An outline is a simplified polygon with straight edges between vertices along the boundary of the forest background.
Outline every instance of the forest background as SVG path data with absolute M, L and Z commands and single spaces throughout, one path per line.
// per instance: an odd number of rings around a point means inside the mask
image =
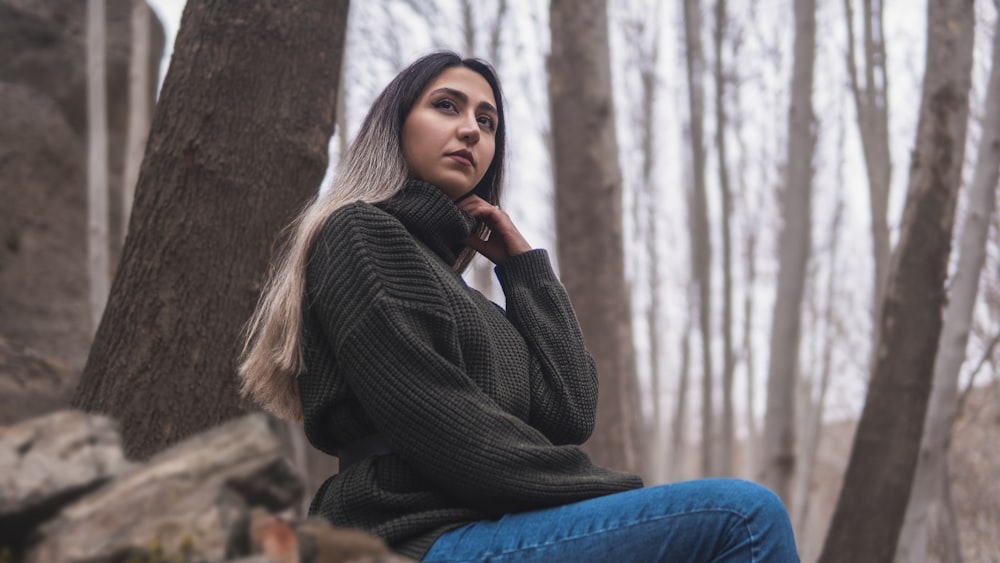
M 649 484 L 708 475 L 737 475 L 761 481 L 779 492 L 792 513 L 804 560 L 886 560 L 894 550 L 898 560 L 1000 561 L 1000 546 L 988 537 L 1000 524 L 998 489 L 986 478 L 998 468 L 995 433 L 1000 402 L 995 365 L 1000 322 L 995 196 L 1000 158 L 997 8 L 992 2 L 845 2 L 688 0 L 682 3 L 635 0 L 542 3 L 526 0 L 384 0 L 338 4 L 344 20 L 331 15 L 293 42 L 286 33 L 298 24 L 292 8 L 257 8 L 290 27 L 241 22 L 255 49 L 222 32 L 214 60 L 183 58 L 171 72 L 169 50 L 178 29 L 199 40 L 233 22 L 224 8 L 193 0 L 181 24 L 182 2 L 149 2 L 163 21 L 167 54 L 137 79 L 140 85 L 164 80 L 161 105 L 136 109 L 138 95 L 108 97 L 109 112 L 123 134 L 102 156 L 93 128 L 84 128 L 90 158 L 111 162 L 111 182 L 120 181 L 120 213 L 89 219 L 89 295 L 69 347 L 50 337 L 45 352 L 84 374 L 73 403 L 122 417 L 155 418 L 157 430 L 129 423 L 132 456 L 142 457 L 245 408 L 229 397 L 224 408 L 207 407 L 233 391 L 231 381 L 208 387 L 196 384 L 201 400 L 177 401 L 183 382 L 166 388 L 136 364 L 169 363 L 182 355 L 195 380 L 221 348 L 221 364 L 232 364 L 227 346 L 191 345 L 214 334 L 204 327 L 182 336 L 187 307 L 152 306 L 155 323 L 132 313 L 152 305 L 132 296 L 150 284 L 127 283 L 129 269 L 114 264 L 143 252 L 176 273 L 185 263 L 143 243 L 142 231 L 168 239 L 194 224 L 184 217 L 232 201 L 168 191 L 133 203 L 141 221 L 122 248 L 131 185 L 148 194 L 168 183 L 207 187 L 236 162 L 245 166 L 269 117 L 289 121 L 288 114 L 262 115 L 254 111 L 283 96 L 301 102 L 301 130 L 309 132 L 308 148 L 295 135 L 270 139 L 311 168 L 287 181 L 287 166 L 274 166 L 268 180 L 299 185 L 297 191 L 250 195 L 235 173 L 226 186 L 238 209 L 286 198 L 276 215 L 228 214 L 222 226 L 240 218 L 258 231 L 247 277 L 257 281 L 281 224 L 314 191 L 323 188 L 372 99 L 395 73 L 418 55 L 439 47 L 486 58 L 498 68 L 508 98 L 511 160 L 506 208 L 534 245 L 552 250 L 602 372 L 601 426 L 589 448 L 600 462 L 642 473 Z M 184 172 L 185 159 L 174 160 L 171 174 L 154 174 L 171 150 L 212 152 L 213 128 L 179 130 L 225 106 L 235 123 L 264 123 L 222 158 L 195 162 L 212 173 Z M 33 313 L 5 303 L 4 336 L 30 344 L 46 330 L 22 321 Z M 471 285 L 503 302 L 488 265 L 480 260 L 466 276 Z M 150 145 L 128 153 L 142 113 L 154 114 Z M 245 288 L 239 305 L 220 317 L 237 330 L 254 290 Z M 247 240 L 231 232 L 224 243 L 205 251 L 208 262 Z M 135 349 L 121 332 L 147 340 L 131 369 L 121 350 Z M 226 63 L 237 69 L 221 93 L 207 88 Z M 171 286 L 182 303 L 201 282 L 185 279 Z M 172 395 L 172 413 L 149 417 L 150 404 Z M 88 167 L 91 203 L 103 182 L 94 165 Z M 149 391 L 122 404 L 123 390 L 140 384 Z M 142 33 L 132 33 L 124 61 L 155 59 L 131 56 Z M 597 139 L 569 129 L 574 121 L 604 134 Z M 895 280 L 924 280 L 927 286 L 913 294 Z M 951 93 L 946 103 L 928 103 L 937 86 Z M 863 407 L 898 423 L 864 421 Z M 852 486 L 851 470 L 877 492 Z M 156 342 L 172 335 L 175 344 L 158 353 Z M 315 127 L 337 124 L 328 142 Z M 919 241 L 919 233 L 937 235 L 938 243 Z M 291 79 L 274 68 L 296 68 Z M 598 153 L 595 164 L 580 155 Z

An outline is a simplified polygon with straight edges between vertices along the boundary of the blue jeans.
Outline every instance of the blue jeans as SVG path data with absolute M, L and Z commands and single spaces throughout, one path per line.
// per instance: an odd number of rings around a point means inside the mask
M 423 560 L 428 563 L 459 562 L 598 562 L 602 563 L 647 562 L 751 562 L 799 562 L 789 517 L 779 498 L 766 488 L 746 481 L 731 479 L 705 479 L 629 491 L 553 508 L 504 516 L 498 520 L 474 522 L 446 533 L 433 544 Z

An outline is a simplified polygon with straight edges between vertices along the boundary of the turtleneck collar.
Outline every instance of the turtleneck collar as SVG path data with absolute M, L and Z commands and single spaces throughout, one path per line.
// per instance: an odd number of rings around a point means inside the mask
M 410 179 L 398 194 L 376 206 L 400 220 L 409 232 L 428 247 L 450 266 L 454 266 L 458 255 L 464 247 L 464 241 L 476 226 L 476 220 L 468 213 L 458 208 L 445 193 L 433 185 L 420 180 Z

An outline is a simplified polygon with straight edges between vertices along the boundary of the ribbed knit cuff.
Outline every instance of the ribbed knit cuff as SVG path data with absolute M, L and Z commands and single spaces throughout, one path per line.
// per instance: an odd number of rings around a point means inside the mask
M 543 249 L 536 249 L 510 257 L 503 263 L 494 268 L 505 295 L 516 286 L 533 289 L 559 282 L 552 268 L 547 251 Z

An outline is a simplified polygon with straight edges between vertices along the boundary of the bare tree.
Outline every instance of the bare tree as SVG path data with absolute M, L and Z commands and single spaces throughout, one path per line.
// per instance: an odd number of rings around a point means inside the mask
M 88 258 L 90 289 L 91 331 L 96 331 L 108 297 L 110 282 L 110 272 L 108 178 L 108 137 L 105 42 L 105 0 L 87 0 L 87 65 L 88 171 Z
M 813 332 L 813 341 L 821 350 L 813 355 L 819 368 L 818 382 L 815 376 L 803 380 L 803 384 L 808 384 L 808 390 L 799 404 L 805 406 L 800 425 L 804 430 L 800 437 L 799 458 L 801 462 L 796 471 L 796 487 L 791 513 L 801 556 L 804 560 L 807 553 L 814 551 L 813 538 L 808 537 L 808 522 L 813 499 L 813 475 L 823 431 L 828 391 L 833 370 L 833 357 L 836 345 L 842 338 L 837 306 L 838 286 L 843 277 L 844 268 L 840 261 L 840 253 L 845 205 L 844 197 L 846 128 L 842 104 L 838 104 L 836 159 L 834 185 L 836 190 L 833 216 L 829 226 L 825 295 L 824 301 L 813 314 L 813 323 L 822 324 L 822 335 L 817 327 Z M 822 289 L 817 287 L 813 294 L 815 299 Z
M 841 271 L 838 264 L 838 254 L 844 205 L 842 196 L 839 192 L 830 231 L 829 265 L 827 269 L 826 294 L 822 317 L 824 332 L 819 364 L 820 374 L 816 390 L 805 394 L 803 404 L 808 406 L 803 417 L 804 434 L 802 438 L 802 463 L 797 472 L 797 484 L 792 511 L 797 538 L 801 545 L 805 543 L 804 533 L 810 506 L 812 477 L 818 451 L 818 445 L 820 440 L 827 393 L 831 376 L 835 333 L 835 299 L 837 282 Z M 842 180 L 842 165 L 838 164 L 838 180 Z M 843 181 L 837 181 L 838 188 L 843 186 Z
M 965 0 L 942 0 L 928 3 L 926 64 L 921 105 L 905 208 L 898 245 L 894 252 L 879 317 L 879 340 L 866 402 L 857 428 L 843 486 L 819 562 L 883 562 L 893 559 L 916 467 L 942 323 L 942 310 L 956 199 L 960 185 L 967 124 L 974 27 L 974 4 Z
M 657 191 L 658 183 L 654 173 L 656 158 L 655 149 L 657 74 L 660 34 L 659 17 L 659 3 L 654 2 L 653 11 L 648 20 L 636 22 L 645 34 L 640 34 L 638 45 L 639 51 L 640 99 L 638 115 L 636 121 L 639 133 L 639 150 L 642 160 L 640 189 L 635 199 L 642 202 L 644 230 L 640 237 L 644 244 L 647 257 L 648 288 L 650 301 L 645 311 L 649 346 L 650 389 L 652 397 L 652 419 L 647 426 L 653 429 L 645 436 L 651 452 L 647 474 L 657 480 L 663 474 L 664 426 L 661 404 L 661 387 L 660 340 L 662 336 L 661 309 L 662 280 L 660 274 L 661 263 L 659 222 L 661 209 Z
M 758 434 L 755 413 L 755 389 L 756 382 L 753 345 L 754 294 L 756 279 L 756 254 L 757 235 L 755 230 L 751 227 L 746 234 L 745 245 L 746 288 L 744 296 L 743 311 L 743 329 L 742 354 L 746 372 L 747 387 L 746 406 L 747 437 L 745 441 L 746 475 L 757 475 L 757 440 Z
M 873 291 L 873 326 L 878 327 L 878 315 L 890 259 L 890 236 L 887 217 L 892 170 L 888 126 L 888 82 L 886 70 L 886 54 L 883 36 L 883 0 L 863 0 L 863 56 L 859 72 L 855 42 L 853 0 L 844 0 L 848 37 L 847 65 L 867 172 L 869 185 L 874 268 Z
M 681 360 L 676 397 L 676 403 L 671 428 L 671 438 L 666 475 L 668 481 L 676 481 L 682 479 L 682 462 L 687 434 L 688 391 L 690 378 L 690 341 L 693 330 L 692 313 L 688 311 L 688 319 L 686 323 L 681 342 Z M 689 284 L 689 295 L 694 293 L 694 288 Z
M 788 152 L 782 210 L 783 224 L 779 242 L 779 267 L 771 336 L 763 449 L 762 482 L 777 493 L 787 505 L 791 505 L 790 484 L 795 467 L 795 389 L 800 340 L 801 307 L 811 243 L 812 158 L 814 145 L 814 118 L 812 102 L 813 73 L 815 57 L 815 0 L 796 0 L 794 54 L 788 127 Z
M 135 187 L 148 133 L 150 112 L 148 92 L 150 77 L 150 68 L 148 63 L 150 47 L 150 10 L 145 0 L 132 0 L 131 21 L 131 49 L 129 61 L 129 110 L 124 161 L 124 171 L 122 191 L 121 231 L 125 236 L 134 198 Z
M 327 165 L 327 145 L 333 129 L 335 101 L 347 12 L 347 0 L 269 0 L 247 6 L 213 0 L 188 0 L 170 66 L 152 124 L 150 139 L 139 177 L 130 233 L 108 303 L 73 402 L 84 409 L 108 413 L 120 420 L 127 456 L 143 458 L 182 438 L 242 412 L 236 388 L 235 365 L 240 333 L 256 302 L 275 236 L 316 192 Z
M 983 105 L 985 112 L 976 163 L 966 205 L 965 221 L 959 240 L 957 266 L 948 290 L 949 298 L 944 313 L 943 325 L 934 366 L 933 383 L 918 463 L 912 486 L 905 520 L 900 536 L 896 560 L 908 563 L 922 563 L 927 560 L 927 545 L 932 511 L 944 515 L 943 501 L 951 484 L 945 468 L 953 425 L 958 413 L 958 380 L 966 355 L 966 349 L 979 288 L 979 281 L 986 258 L 990 220 L 995 208 L 997 186 L 1000 179 L 1000 26 L 994 34 L 991 73 Z
M 628 287 L 624 274 L 622 219 L 622 182 L 619 168 L 610 75 L 607 8 L 605 0 L 554 0 L 550 5 L 551 45 L 549 74 L 555 181 L 555 208 L 558 252 L 562 279 L 573 302 L 581 327 L 600 373 L 601 387 L 596 430 L 588 446 L 597 463 L 639 472 L 633 415 L 637 410 L 634 404 L 635 370 Z
M 703 475 L 715 474 L 715 466 L 712 454 L 712 447 L 715 436 L 713 425 L 714 414 L 712 344 L 711 270 L 712 254 L 709 225 L 706 180 L 706 150 L 704 138 L 704 94 L 703 90 L 704 58 L 701 41 L 701 22 L 702 10 L 699 0 L 684 0 L 683 4 L 686 63 L 690 118 L 689 125 L 692 156 L 691 239 L 691 257 L 695 284 L 698 289 L 699 327 L 701 338 L 702 379 L 701 414 L 701 446 L 700 467 Z
M 725 101 L 727 80 L 724 64 L 724 41 L 727 28 L 727 15 L 726 0 L 715 0 L 715 25 L 713 33 L 715 52 L 714 77 L 716 86 L 715 99 L 716 123 L 716 143 L 718 159 L 719 183 L 722 212 L 723 280 L 723 316 L 722 320 L 723 354 L 722 388 L 723 396 L 719 449 L 721 453 L 718 460 L 718 473 L 731 476 L 734 472 L 733 463 L 734 431 L 733 379 L 735 368 L 735 361 L 733 339 L 733 310 L 732 245 L 731 222 L 733 206 L 727 160 L 728 153 L 726 139 L 728 123 Z

